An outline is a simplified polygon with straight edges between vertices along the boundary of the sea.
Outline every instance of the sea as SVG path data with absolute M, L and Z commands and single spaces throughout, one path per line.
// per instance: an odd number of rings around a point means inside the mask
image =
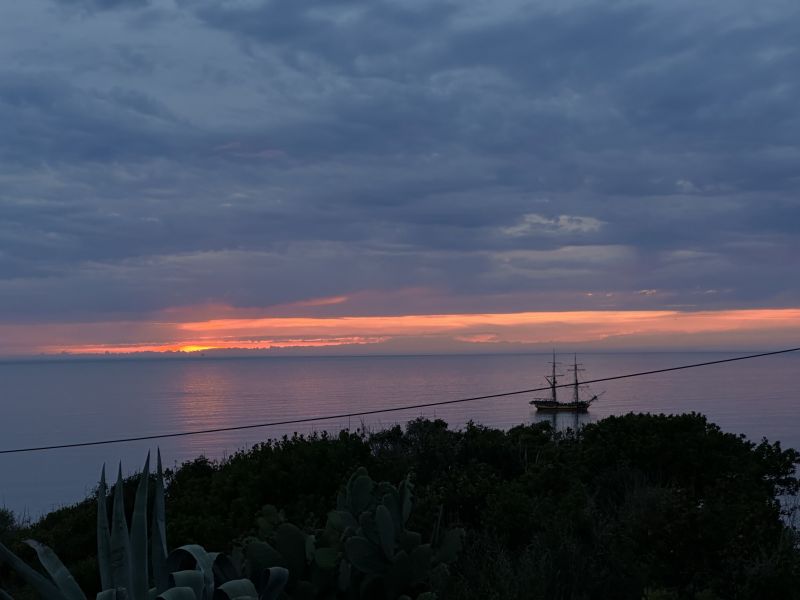
M 550 354 L 418 356 L 192 358 L 139 360 L 41 360 L 0 362 L 0 451 L 307 419 L 546 387 Z M 298 423 L 160 439 L 39 451 L 0 453 L 0 505 L 14 511 L 18 518 L 35 520 L 47 512 L 77 502 L 93 492 L 103 464 L 113 476 L 120 464 L 125 475 L 139 471 L 148 452 L 160 448 L 166 466 L 173 467 L 202 455 L 219 460 L 264 441 L 296 433 L 385 428 L 421 417 L 443 419 L 456 429 L 470 422 L 503 429 L 554 417 L 537 414 L 528 401 L 545 393 L 527 393 L 490 399 L 359 416 L 324 418 Z M 671 414 L 701 412 L 725 431 L 743 434 L 755 442 L 764 438 L 800 449 L 800 396 L 797 392 L 800 352 L 591 384 L 589 393 L 601 395 L 585 416 L 557 415 L 553 424 L 562 429 L 613 415 L 640 412 Z M 586 353 L 578 355 L 581 379 L 595 379 L 737 357 L 736 353 Z M 567 383 L 574 356 L 560 353 L 557 357 Z

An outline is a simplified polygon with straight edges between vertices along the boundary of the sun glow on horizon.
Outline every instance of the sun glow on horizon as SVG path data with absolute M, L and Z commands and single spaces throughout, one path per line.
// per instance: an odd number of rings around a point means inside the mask
M 572 344 L 606 344 L 613 347 L 645 341 L 651 345 L 660 340 L 689 339 L 691 344 L 728 336 L 742 338 L 772 335 L 777 340 L 789 336 L 800 337 L 800 308 L 707 311 L 640 310 L 438 314 L 371 316 L 232 318 L 182 321 L 173 313 L 170 322 L 157 321 L 135 324 L 110 322 L 70 328 L 64 325 L 52 336 L 60 339 L 35 345 L 37 352 L 51 354 L 193 353 L 220 350 L 257 350 L 333 348 L 347 346 L 398 349 L 435 347 L 439 352 L 452 348 L 496 348 L 501 345 Z M 120 331 L 137 331 L 148 339 L 120 339 Z M 45 337 L 48 331 L 43 325 L 40 336 Z

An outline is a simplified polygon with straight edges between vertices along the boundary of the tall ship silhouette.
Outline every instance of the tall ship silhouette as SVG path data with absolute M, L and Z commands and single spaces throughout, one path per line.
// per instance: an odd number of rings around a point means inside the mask
M 572 368 L 574 380 L 569 387 L 572 388 L 572 396 L 571 400 L 558 400 L 558 393 L 559 386 L 558 379 L 561 375 L 557 374 L 557 365 L 555 352 L 553 352 L 552 369 L 551 375 L 546 375 L 545 378 L 550 386 L 550 397 L 546 398 L 535 398 L 529 402 L 531 405 L 535 406 L 537 411 L 544 412 L 565 412 L 584 413 L 588 412 L 589 406 L 599 398 L 602 394 L 596 394 L 587 399 L 581 399 L 581 389 L 587 387 L 579 383 L 578 373 L 583 370 L 577 362 L 577 355 L 574 355 L 574 359 Z

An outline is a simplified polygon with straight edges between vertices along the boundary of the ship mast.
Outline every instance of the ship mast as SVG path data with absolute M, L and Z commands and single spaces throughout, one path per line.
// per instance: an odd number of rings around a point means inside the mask
M 575 380 L 572 385 L 573 391 L 573 401 L 577 405 L 580 400 L 580 385 L 578 382 L 578 371 L 584 371 L 578 368 L 578 356 L 576 353 L 574 356 L 573 368 L 573 372 L 575 375 Z
M 550 385 L 551 389 L 551 396 L 553 403 L 557 402 L 557 389 L 556 360 L 555 352 L 553 349 L 552 372 L 552 377 L 544 377 Z

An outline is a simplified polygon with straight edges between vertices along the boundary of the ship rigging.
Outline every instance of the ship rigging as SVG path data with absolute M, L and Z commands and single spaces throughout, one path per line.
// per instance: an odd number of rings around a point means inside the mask
M 554 351 L 552 363 L 552 374 L 545 377 L 550 387 L 550 398 L 535 398 L 529 402 L 531 405 L 535 406 L 537 411 L 546 412 L 567 412 L 584 413 L 588 412 L 589 406 L 600 397 L 603 393 L 593 395 L 587 400 L 581 399 L 580 394 L 581 388 L 587 387 L 580 384 L 578 374 L 582 370 L 577 362 L 577 356 L 575 355 L 572 369 L 574 380 L 571 386 L 573 392 L 571 401 L 559 401 L 557 391 L 559 387 L 558 381 L 557 366 L 556 357 Z

